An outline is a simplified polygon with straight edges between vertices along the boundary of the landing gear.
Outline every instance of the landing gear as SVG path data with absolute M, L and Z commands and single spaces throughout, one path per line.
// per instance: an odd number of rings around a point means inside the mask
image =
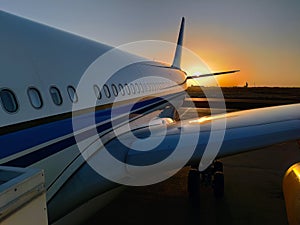
M 214 171 L 217 172 L 223 172 L 223 163 L 219 161 L 215 161 L 213 164 Z
M 200 193 L 200 172 L 197 170 L 193 169 L 189 171 L 188 178 L 188 187 L 189 199 L 193 202 L 197 202 L 198 199 L 199 201 Z
M 222 162 L 218 161 L 214 161 L 214 163 L 208 167 L 205 171 L 201 171 L 201 172 L 196 169 L 195 168 L 190 170 L 188 176 L 188 190 L 190 201 L 191 199 L 193 204 L 194 203 L 200 199 L 200 187 L 202 186 L 207 187 L 211 187 L 213 190 L 214 196 L 218 199 L 222 198 L 224 195 L 224 179 L 223 166 Z
M 214 196 L 218 199 L 222 198 L 224 195 L 224 176 L 223 172 L 215 172 L 214 177 L 213 184 Z
M 214 165 L 214 169 L 213 184 L 213 188 L 215 197 L 218 199 L 222 198 L 224 195 L 224 179 L 223 166 L 222 162 L 218 161 L 215 161 L 213 165 Z

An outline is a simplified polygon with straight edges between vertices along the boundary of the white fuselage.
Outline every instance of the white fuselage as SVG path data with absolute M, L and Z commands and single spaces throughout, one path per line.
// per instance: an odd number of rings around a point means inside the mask
M 98 196 L 103 195 L 111 196 L 108 191 L 117 186 L 92 171 L 81 156 L 73 135 L 72 118 L 76 117 L 80 118 L 95 117 L 98 132 L 101 137 L 105 137 L 111 130 L 110 122 L 115 120 L 120 127 L 124 121 L 121 117 L 128 118 L 128 112 L 123 111 L 122 107 L 134 106 L 131 112 L 130 122 L 145 123 L 152 118 L 141 119 L 158 109 L 162 109 L 169 104 L 180 105 L 184 97 L 183 91 L 186 87 L 186 75 L 183 71 L 169 67 L 161 63 L 146 61 L 136 63 L 122 69 L 106 80 L 100 79 L 103 72 L 98 68 L 99 79 L 95 79 L 86 89 L 85 95 L 93 99 L 96 105 L 89 107 L 75 107 L 83 102 L 80 92 L 73 96 L 72 89 L 76 89 L 82 77 L 96 59 L 113 49 L 108 46 L 52 28 L 11 15 L 0 11 L 0 27 L 1 31 L 0 40 L 1 49 L 0 54 L 0 70 L 1 76 L 0 91 L 8 91 L 14 95 L 14 99 L 7 99 L 6 95 L 2 96 L 0 112 L 0 143 L 1 147 L 0 160 L 1 165 L 24 167 L 37 167 L 45 170 L 49 214 L 50 222 L 69 223 L 67 215 L 76 220 L 73 212 L 77 212 L 77 216 L 81 217 L 76 210 L 86 207 L 88 201 L 93 202 L 97 198 L 103 205 L 106 201 Z M 111 114 L 112 105 L 119 109 L 119 113 Z M 90 124 L 83 124 L 82 132 L 87 132 Z M 120 51 L 120 57 L 135 57 Z M 108 136 L 105 141 L 110 141 Z M 14 106 L 9 105 L 13 101 Z

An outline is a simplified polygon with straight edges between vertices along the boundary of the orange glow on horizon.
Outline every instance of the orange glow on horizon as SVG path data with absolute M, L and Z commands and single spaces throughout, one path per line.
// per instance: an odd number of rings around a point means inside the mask
M 196 50 L 195 53 L 200 56 L 203 61 L 208 67 L 204 69 L 195 62 L 186 62 L 184 68 L 188 75 L 202 74 L 207 73 L 226 71 L 233 70 L 241 70 L 240 72 L 231 74 L 221 75 L 209 78 L 199 78 L 196 82 L 192 80 L 189 81 L 190 85 L 211 86 L 233 87 L 234 86 L 244 86 L 247 81 L 249 86 L 253 86 L 255 82 L 253 79 L 253 75 L 254 71 L 251 67 L 252 65 L 248 63 L 247 56 L 238 54 L 239 53 L 233 46 L 228 46 L 222 47 L 221 43 L 216 44 L 213 40 L 210 44 L 214 46 L 213 50 L 209 49 Z M 217 59 L 216 58 L 217 53 L 212 51 L 216 51 L 219 49 L 223 49 L 223 51 Z M 197 53 L 201 51 L 201 55 Z

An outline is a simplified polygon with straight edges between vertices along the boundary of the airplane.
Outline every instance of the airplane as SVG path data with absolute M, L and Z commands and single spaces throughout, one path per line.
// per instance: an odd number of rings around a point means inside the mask
M 207 168 L 214 168 L 213 176 L 216 196 L 221 198 L 224 193 L 224 176 L 221 163 L 215 159 L 256 149 L 270 145 L 300 138 L 300 104 L 271 107 L 223 114 L 186 120 L 178 120 L 176 110 L 183 103 L 186 93 L 188 79 L 238 72 L 237 70 L 204 74 L 190 77 L 181 69 L 181 61 L 184 27 L 184 18 L 181 24 L 174 59 L 171 65 L 142 58 L 115 48 L 2 11 L 0 15 L 1 36 L 0 67 L 1 74 L 0 89 L 0 147 L 0 165 L 18 167 L 40 168 L 44 170 L 46 179 L 48 219 L 50 224 L 80 224 L 113 199 L 122 189 L 122 185 L 143 185 L 158 182 L 173 174 L 184 166 L 192 166 L 188 178 L 189 193 L 191 198 L 197 198 L 200 175 Z M 156 115 L 156 111 L 165 112 L 163 116 Z

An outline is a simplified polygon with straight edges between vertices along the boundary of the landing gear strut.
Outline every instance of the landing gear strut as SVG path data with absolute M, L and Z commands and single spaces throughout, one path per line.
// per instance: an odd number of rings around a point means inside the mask
M 200 184 L 201 186 L 200 172 L 196 169 L 192 169 L 189 171 L 188 178 L 188 191 L 190 203 L 191 203 L 193 207 L 198 207 L 200 202 Z
M 214 194 L 217 199 L 219 199 L 223 197 L 224 195 L 224 176 L 223 172 L 215 172 L 214 176 L 213 185 Z
M 188 178 L 188 189 L 189 197 L 193 202 L 199 200 L 200 194 L 200 189 L 201 185 L 207 187 L 212 187 L 214 194 L 214 196 L 218 199 L 222 198 L 224 195 L 224 179 L 223 166 L 222 162 L 218 161 L 214 161 L 214 163 L 208 167 L 205 171 L 201 171 L 201 172 L 194 168 L 189 171 Z

